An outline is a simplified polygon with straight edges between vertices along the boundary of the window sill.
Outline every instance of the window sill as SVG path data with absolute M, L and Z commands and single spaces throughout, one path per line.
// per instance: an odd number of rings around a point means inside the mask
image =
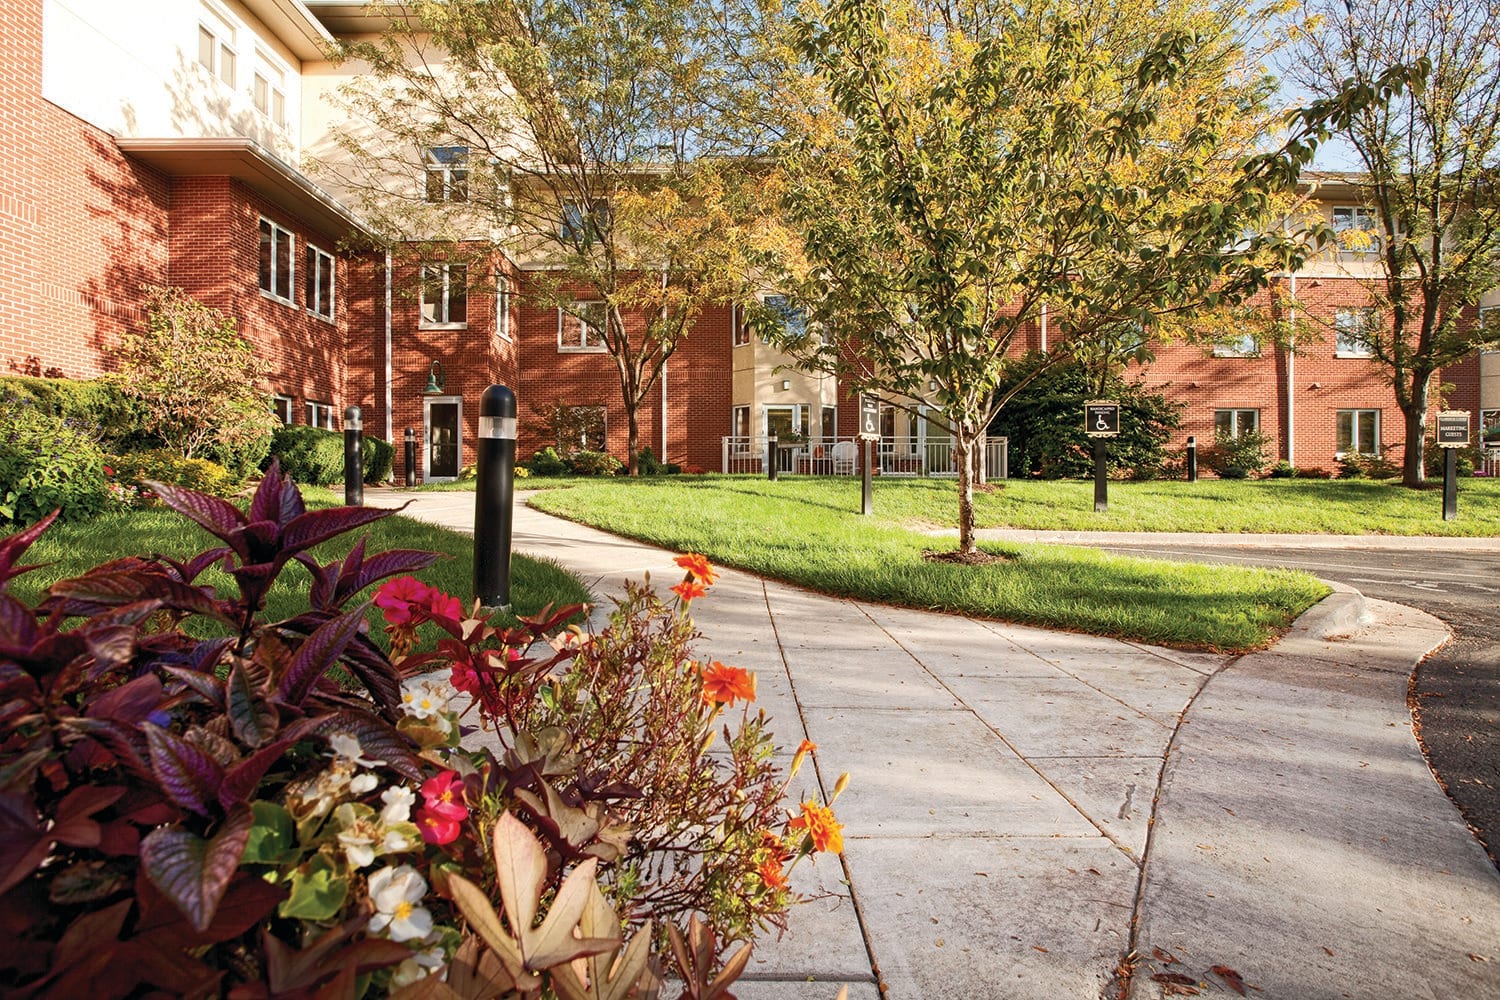
M 454 323 L 437 323 L 419 322 L 418 330 L 466 330 L 468 327 L 467 321 Z
M 1368 360 L 1373 359 L 1374 355 L 1368 352 L 1358 352 L 1336 351 L 1334 357 L 1337 359 L 1361 359 Z
M 308 315 L 331 325 L 337 325 L 333 316 L 325 315 L 312 310 L 305 310 Z
M 557 349 L 558 353 L 563 354 L 608 354 L 607 348 L 602 346 L 598 347 L 570 347 L 559 345 Z
M 295 302 L 290 298 L 283 297 L 275 294 L 263 288 L 259 288 L 260 295 L 264 298 L 290 307 L 296 308 Z

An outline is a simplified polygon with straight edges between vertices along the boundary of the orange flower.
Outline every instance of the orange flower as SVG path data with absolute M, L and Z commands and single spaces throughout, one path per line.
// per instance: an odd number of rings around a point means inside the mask
M 753 674 L 742 668 L 727 666 L 717 661 L 712 661 L 703 671 L 703 697 L 705 701 L 733 706 L 737 700 L 750 702 L 755 700 L 755 678 Z
M 715 584 L 717 577 L 717 572 L 705 556 L 695 553 L 688 553 L 675 557 L 674 562 L 694 578 L 707 585 Z
M 841 832 L 843 825 L 835 821 L 833 811 L 810 800 L 802 803 L 802 815 L 791 819 L 788 824 L 788 829 L 805 829 L 812 841 L 814 850 L 821 852 L 840 853 L 843 845 Z
M 783 867 L 782 859 L 774 856 L 768 858 L 760 865 L 758 870 L 762 880 L 767 887 L 773 890 L 784 890 L 788 888 L 788 884 Z
M 671 588 L 673 592 L 678 594 L 683 602 L 687 603 L 706 594 L 706 587 L 697 581 L 689 578 Z
M 803 739 L 795 752 L 798 754 L 810 753 L 817 749 L 817 745 L 812 741 Z

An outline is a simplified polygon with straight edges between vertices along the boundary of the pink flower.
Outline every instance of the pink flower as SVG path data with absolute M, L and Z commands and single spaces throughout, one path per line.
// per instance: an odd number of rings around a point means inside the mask
M 415 607 L 426 602 L 430 588 L 414 577 L 408 575 L 389 580 L 378 588 L 373 603 L 382 609 L 387 624 L 398 625 L 412 623 Z
M 429 844 L 442 845 L 450 843 L 458 837 L 461 829 L 459 821 L 431 811 L 425 807 L 418 810 L 415 819 L 423 840 Z
M 427 780 L 420 788 L 424 799 L 423 811 L 456 822 L 468 818 L 468 810 L 463 801 L 464 785 L 462 777 L 455 771 L 445 771 Z

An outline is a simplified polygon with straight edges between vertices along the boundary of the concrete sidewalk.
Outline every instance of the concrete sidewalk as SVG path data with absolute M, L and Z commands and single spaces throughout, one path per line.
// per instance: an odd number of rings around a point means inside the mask
M 846 982 L 852 998 L 1149 998 L 1187 994 L 1235 996 L 1235 974 L 1261 999 L 1500 997 L 1500 877 L 1430 773 L 1413 736 L 1404 697 L 1412 666 L 1448 637 L 1441 622 L 1413 610 L 1341 592 L 1312 611 L 1274 649 L 1236 659 L 833 599 L 728 570 L 693 610 L 703 656 L 754 669 L 780 744 L 789 750 L 805 737 L 819 746 L 790 793 L 803 798 L 849 771 L 854 781 L 836 808 L 845 827 L 846 853 L 795 870 L 796 888 L 819 898 L 794 910 L 787 935 L 761 942 L 735 993 L 746 1000 L 833 997 Z M 680 577 L 669 553 L 517 507 L 514 548 L 558 560 L 605 597 L 649 572 L 664 586 Z M 473 495 L 372 493 L 369 502 L 394 505 L 413 497 L 408 515 L 468 532 L 473 522 Z

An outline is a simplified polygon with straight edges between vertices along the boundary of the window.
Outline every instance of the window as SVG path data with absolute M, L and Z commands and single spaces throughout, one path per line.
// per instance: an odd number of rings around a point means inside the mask
M 589 201 L 587 211 L 583 203 L 574 201 L 564 202 L 562 212 L 560 231 L 562 240 L 585 242 L 598 238 L 607 220 L 608 212 L 607 204 L 602 200 Z
M 334 412 L 332 404 L 307 400 L 306 405 L 307 422 L 309 426 L 330 430 L 334 430 Z
M 1245 334 L 1239 338 L 1222 343 L 1214 345 L 1212 352 L 1214 357 L 1228 358 L 1245 357 L 1255 357 L 1259 355 L 1260 351 L 1259 343 L 1253 334 Z
M 731 434 L 733 438 L 733 448 L 736 453 L 748 453 L 750 446 L 750 406 L 733 406 L 731 412 Z
M 425 199 L 427 203 L 468 202 L 469 148 L 465 146 L 429 147 L 424 154 L 425 168 Z
M 732 346 L 736 347 L 748 345 L 750 341 L 750 332 L 746 319 L 744 307 L 739 304 L 733 304 L 731 310 Z
M 262 218 L 259 224 L 260 241 L 259 252 L 259 286 L 264 293 L 288 303 L 292 302 L 293 272 L 293 250 L 294 238 L 292 234 L 266 219 Z
M 1500 409 L 1483 409 L 1480 414 L 1480 432 L 1482 445 L 1487 449 L 1500 448 Z
M 294 421 L 294 399 L 290 396 L 278 394 L 274 396 L 272 411 L 283 426 L 291 426 Z
M 509 278 L 503 275 L 496 275 L 495 307 L 496 317 L 496 334 L 498 338 L 508 341 L 512 339 L 510 323 L 511 288 Z
M 231 88 L 235 87 L 237 61 L 235 45 L 236 30 L 232 22 L 216 9 L 205 4 L 201 7 L 198 34 L 198 62 L 211 76 L 216 77 Z
M 334 258 L 327 253 L 309 244 L 305 248 L 305 304 L 308 311 L 331 322 L 334 317 L 334 277 L 335 273 Z
M 1215 435 L 1231 438 L 1237 438 L 1245 434 L 1258 431 L 1258 409 L 1220 409 L 1214 411 Z
M 1483 353 L 1500 353 L 1500 305 L 1481 307 L 1479 315 L 1480 328 L 1488 335 L 1487 345 L 1482 348 Z
M 1371 357 L 1373 353 L 1370 344 L 1370 336 L 1375 327 L 1375 310 L 1367 308 L 1361 309 L 1340 309 L 1335 314 L 1335 357 Z
M 576 352 L 604 352 L 606 348 L 603 330 L 605 322 L 604 303 L 595 301 L 574 302 L 571 312 L 558 307 L 558 350 Z
M 1340 256 L 1344 258 L 1363 259 L 1378 253 L 1381 249 L 1380 226 L 1373 210 L 1360 206 L 1335 206 L 1332 210 L 1334 231 L 1340 247 Z
M 831 441 L 837 437 L 837 431 L 836 408 L 831 406 L 822 406 L 821 411 L 821 438 Z
M 785 296 L 767 296 L 764 301 L 765 306 L 776 314 L 787 336 L 792 339 L 802 339 L 806 334 L 806 318 L 802 310 L 792 305 Z
M 254 107 L 277 127 L 286 127 L 285 71 L 280 68 L 265 54 L 257 50 L 258 65 L 253 75 L 252 96 Z
M 1380 411 L 1373 409 L 1337 411 L 1336 440 L 1337 455 L 1355 454 L 1377 456 L 1380 451 L 1379 435 Z
M 467 324 L 467 266 L 460 264 L 425 265 L 422 269 L 421 292 L 421 320 L 419 325 L 423 327 L 446 326 L 463 326 Z

